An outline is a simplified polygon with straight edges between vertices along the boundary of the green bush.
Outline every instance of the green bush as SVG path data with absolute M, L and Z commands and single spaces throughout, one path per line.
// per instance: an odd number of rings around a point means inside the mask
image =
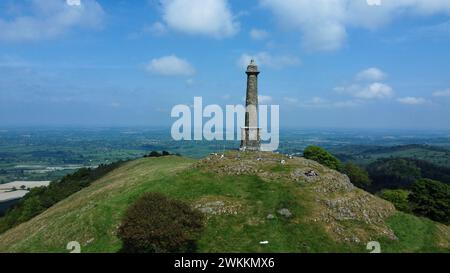
M 144 158 L 153 157 L 161 157 L 173 155 L 170 152 L 166 151 L 162 151 L 161 153 L 157 151 L 153 151 L 148 154 L 144 155 Z
M 410 193 L 408 191 L 404 190 L 390 190 L 386 189 L 377 194 L 380 197 L 392 203 L 396 208 L 397 209 L 404 212 L 409 213 L 411 212 L 411 210 L 409 202 L 408 197 Z
M 200 235 L 203 225 L 203 215 L 198 211 L 194 210 L 187 204 L 183 202 L 171 199 L 159 193 L 150 193 L 145 195 L 141 198 L 128 209 L 117 234 L 123 243 L 122 252 L 131 253 L 172 253 L 195 252 L 196 248 L 196 240 Z
M 153 151 L 147 155 L 144 155 L 145 158 L 150 157 L 160 157 L 163 155 L 161 154 L 160 153 L 156 151 Z
M 350 179 L 351 182 L 357 187 L 365 189 L 369 187 L 371 183 L 371 180 L 367 171 L 366 170 L 351 162 L 347 162 L 342 168 L 343 173 L 347 175 Z
M 423 216 L 439 222 L 446 223 L 450 223 L 450 186 L 447 185 L 440 182 L 429 179 L 420 179 L 413 185 L 411 193 L 408 198 L 411 205 L 412 209 L 415 214 Z
M 308 146 L 304 151 L 304 157 L 308 159 L 316 161 L 321 164 L 335 170 L 340 170 L 341 168 L 341 162 L 335 157 L 324 149 L 320 147 L 316 146 Z

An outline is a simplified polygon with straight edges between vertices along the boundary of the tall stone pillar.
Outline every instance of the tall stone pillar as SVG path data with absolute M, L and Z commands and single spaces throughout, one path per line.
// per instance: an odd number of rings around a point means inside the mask
M 241 150 L 257 151 L 260 150 L 260 129 L 258 126 L 258 78 L 259 72 L 256 64 L 253 59 L 248 67 L 246 72 L 247 76 L 247 82 L 246 105 L 245 126 L 242 130 Z

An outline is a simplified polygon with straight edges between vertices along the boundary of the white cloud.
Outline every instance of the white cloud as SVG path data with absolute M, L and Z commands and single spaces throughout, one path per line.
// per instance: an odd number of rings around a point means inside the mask
M 193 66 L 189 62 L 174 55 L 166 56 L 160 58 L 154 59 L 146 66 L 147 71 L 151 73 L 160 75 L 169 76 L 190 76 L 195 74 L 195 70 Z
M 414 97 L 403 97 L 405 98 L 401 98 L 397 99 L 398 102 L 402 104 L 411 105 L 418 105 L 425 104 L 427 102 L 424 98 Z
M 379 81 L 384 80 L 387 76 L 384 72 L 377 68 L 369 68 L 357 74 L 356 79 L 359 81 Z
M 250 32 L 250 37 L 254 40 L 263 40 L 267 38 L 268 38 L 269 34 L 267 31 L 260 29 L 252 29 Z
M 259 95 L 258 97 L 258 101 L 260 104 L 264 104 L 272 102 L 273 98 L 271 96 L 263 95 Z
M 438 91 L 434 92 L 433 95 L 435 97 L 450 97 L 450 89 L 445 89 L 447 90 Z
M 273 68 L 278 69 L 291 66 L 296 66 L 300 64 L 299 58 L 291 56 L 284 56 L 286 55 L 279 56 L 275 56 L 270 54 L 266 52 L 261 52 L 256 54 L 252 55 L 244 53 L 238 60 L 237 63 L 239 67 L 246 68 L 252 59 L 260 66 L 265 66 Z
M 394 91 L 392 87 L 379 81 L 383 79 L 388 75 L 381 70 L 377 68 L 370 68 L 357 73 L 352 84 L 338 87 L 334 88 L 334 92 L 335 91 L 342 94 L 347 94 L 359 99 L 363 99 L 367 100 L 372 99 L 380 99 L 389 98 L 394 95 Z
M 446 0 L 391 0 L 387 1 L 383 0 L 380 5 L 374 6 L 368 5 L 366 1 L 362 0 L 317 0 L 313 1 L 307 0 L 260 0 L 261 5 L 271 10 L 283 26 L 289 29 L 300 32 L 303 37 L 303 42 L 306 47 L 315 50 L 335 50 L 340 48 L 345 42 L 347 35 L 347 29 L 350 27 L 359 27 L 367 29 L 377 29 L 404 15 L 421 16 L 427 16 L 437 14 L 450 14 L 450 1 Z
M 383 83 L 376 82 L 372 83 L 363 85 L 359 84 L 352 84 L 347 86 L 343 86 L 334 88 L 335 91 L 342 94 L 347 94 L 360 99 L 381 99 L 393 97 L 394 93 L 393 88 L 388 85 Z
M 236 21 L 229 7 L 228 0 L 163 0 L 161 1 L 163 12 L 163 19 L 168 27 L 177 31 L 190 34 L 197 34 L 215 37 L 216 38 L 223 38 L 232 36 L 237 33 L 239 29 L 239 25 Z
M 15 42 L 32 41 L 55 38 L 68 32 L 69 30 L 77 27 L 99 29 L 102 25 L 105 14 L 100 4 L 95 0 L 88 0 L 67 2 L 64 0 L 30 0 L 31 5 L 28 14 L 22 14 L 10 19 L 0 19 L 0 41 Z
M 81 4 L 81 0 L 66 0 L 66 2 L 68 5 L 75 6 L 80 6 Z

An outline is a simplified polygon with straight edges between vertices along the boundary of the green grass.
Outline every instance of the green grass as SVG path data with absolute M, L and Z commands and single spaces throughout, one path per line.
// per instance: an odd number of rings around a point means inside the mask
M 327 224 L 323 222 L 312 222 L 310 217 L 316 205 L 315 194 L 309 187 L 286 181 L 266 181 L 257 176 L 228 176 L 209 173 L 192 167 L 193 160 L 179 157 L 164 157 L 141 159 L 127 163 L 94 183 L 90 186 L 64 200 L 40 215 L 0 236 L 0 252 L 68 252 L 64 249 L 69 241 L 77 241 L 81 243 L 83 252 L 116 252 L 120 250 L 121 243 L 115 234 L 126 209 L 145 192 L 160 192 L 177 199 L 183 200 L 195 205 L 219 200 L 236 207 L 237 214 L 208 215 L 204 232 L 198 243 L 200 252 L 366 252 L 364 243 L 346 243 L 333 239 L 327 231 Z M 396 241 L 381 240 L 387 251 L 392 252 L 446 251 L 437 245 L 440 239 L 436 224 L 430 221 L 403 214 L 397 214 L 390 219 L 388 224 L 393 228 L 400 240 Z M 286 218 L 276 214 L 280 208 L 289 208 L 294 217 Z M 269 213 L 277 217 L 272 220 L 265 219 Z M 290 168 L 276 168 L 275 172 L 283 172 Z M 262 245 L 258 242 L 268 240 L 270 244 Z M 358 222 L 350 224 L 363 228 Z M 442 240 L 448 243 L 449 237 Z M 448 226 L 443 229 L 448 231 Z
M 382 240 L 383 242 L 383 252 L 405 252 L 409 253 L 420 252 L 450 252 L 450 245 L 443 243 L 443 245 L 439 246 L 440 240 L 442 239 L 438 233 L 439 224 L 424 218 L 420 218 L 407 214 L 399 212 L 390 218 L 387 222 L 397 236 L 399 240 L 395 242 Z M 445 227 L 442 224 L 441 227 Z
M 327 249 L 343 249 L 332 241 L 321 227 L 301 220 L 308 213 L 308 208 L 312 198 L 310 194 L 301 190 L 291 183 L 275 183 L 267 182 L 255 176 L 215 177 L 211 174 L 192 170 L 175 177 L 162 180 L 157 183 L 161 185 L 172 184 L 169 188 L 154 187 L 152 190 L 166 193 L 176 198 L 194 202 L 205 196 L 215 200 L 227 200 L 241 205 L 241 211 L 236 215 L 220 215 L 209 219 L 204 235 L 199 242 L 199 252 L 315 252 Z M 273 220 L 266 220 L 268 214 L 277 214 L 277 210 L 288 207 L 295 216 L 291 219 L 286 219 L 280 216 Z M 260 245 L 259 241 L 270 241 L 269 245 Z M 317 242 L 322 242 L 318 246 Z

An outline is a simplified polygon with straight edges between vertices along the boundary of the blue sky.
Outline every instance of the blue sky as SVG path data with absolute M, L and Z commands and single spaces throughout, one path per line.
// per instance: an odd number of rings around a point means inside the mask
M 280 104 L 282 127 L 385 128 L 412 129 L 450 129 L 450 0 L 381 0 L 368 4 L 366 0 L 283 0 L 160 0 L 109 1 L 105 0 L 3 0 L 0 4 L 0 126 L 80 126 L 167 126 L 171 124 L 170 111 L 175 104 L 193 104 L 193 96 L 202 96 L 207 104 L 242 104 L 246 89 L 244 64 L 254 57 L 260 66 L 260 95 L 262 104 Z

